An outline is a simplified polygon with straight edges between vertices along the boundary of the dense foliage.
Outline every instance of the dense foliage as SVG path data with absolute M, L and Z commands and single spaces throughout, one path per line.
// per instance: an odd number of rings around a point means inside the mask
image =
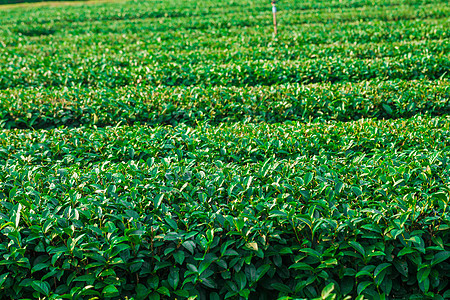
M 450 48 L 449 43 L 450 7 L 440 0 L 279 1 L 279 36 L 272 37 L 270 2 L 249 0 L 163 1 L 120 1 L 85 4 L 0 9 L 0 181 L 0 298 L 9 299 L 248 299 L 450 299 L 450 116 Z
M 70 127 L 89 124 L 100 126 L 141 122 L 154 125 L 164 124 L 177 125 L 181 123 L 193 125 L 205 120 L 212 124 L 228 123 L 240 121 L 263 122 L 305 121 L 312 120 L 331 120 L 348 121 L 363 118 L 374 118 L 381 119 L 410 117 L 419 114 L 434 116 L 447 114 L 450 110 L 450 83 L 446 80 L 422 81 L 389 81 L 381 82 L 374 80 L 355 83 L 332 84 L 326 83 L 307 85 L 281 85 L 266 87 L 211 87 L 207 88 L 195 87 L 181 87 L 173 88 L 148 86 L 142 87 L 124 87 L 116 89 L 66 89 L 62 90 L 28 89 L 11 89 L 0 91 L 0 107 L 1 125 L 6 128 L 50 128 L 65 125 Z

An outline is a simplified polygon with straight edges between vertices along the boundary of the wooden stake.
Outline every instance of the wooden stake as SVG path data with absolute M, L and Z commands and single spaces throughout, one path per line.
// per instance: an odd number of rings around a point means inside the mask
M 277 12 L 275 4 L 276 4 L 275 1 L 272 1 L 272 6 L 273 18 L 274 30 L 274 34 L 277 35 L 277 27 L 276 12 Z

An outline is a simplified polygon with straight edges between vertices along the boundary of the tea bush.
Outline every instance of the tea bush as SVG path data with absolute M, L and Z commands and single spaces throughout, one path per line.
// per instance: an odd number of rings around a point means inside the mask
M 83 2 L 76 5 L 0 6 L 0 216 L 0 299 L 449 299 L 450 245 L 450 117 L 449 5 L 440 0 L 279 1 L 279 35 L 273 38 L 270 2 L 252 1 L 201 1 L 141 1 Z
M 447 114 L 450 109 L 450 85 L 448 80 L 438 81 L 383 81 L 374 80 L 365 82 L 335 84 L 283 85 L 247 88 L 235 87 L 180 87 L 174 88 L 146 86 L 142 87 L 128 87 L 117 89 L 58 89 L 54 90 L 42 89 L 11 89 L 0 91 L 0 107 L 1 125 L 6 128 L 49 128 L 63 125 L 67 126 L 92 125 L 103 126 L 121 123 L 126 124 L 141 122 L 154 125 L 165 124 L 169 125 L 186 124 L 194 125 L 206 121 L 211 124 L 216 124 L 243 121 L 276 123 L 286 121 L 331 120 L 348 121 L 366 118 L 388 119 L 393 118 L 407 118 L 418 114 L 435 116 Z
M 360 121 L 356 123 L 326 124 L 247 125 L 237 124 L 231 127 L 177 128 L 122 127 L 118 128 L 57 130 L 23 133 L 13 131 L 4 133 L 1 151 L 3 243 L 2 249 L 5 296 L 14 297 L 45 295 L 72 297 L 86 295 L 145 297 L 172 296 L 248 296 L 256 291 L 269 297 L 284 294 L 310 298 L 319 296 L 323 288 L 331 282 L 342 296 L 362 294 L 375 297 L 384 294 L 393 297 L 436 295 L 446 291 L 449 252 L 447 248 L 449 219 L 448 198 L 448 118 L 414 118 L 407 121 Z

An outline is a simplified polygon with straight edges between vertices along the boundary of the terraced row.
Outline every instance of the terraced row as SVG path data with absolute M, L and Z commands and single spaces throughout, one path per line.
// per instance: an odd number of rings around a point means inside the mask
M 3 132 L 0 156 L 0 187 L 2 230 L 0 273 L 4 273 L 2 297 L 29 296 L 41 286 L 41 294 L 76 296 L 88 295 L 148 297 L 169 296 L 247 296 L 254 291 L 263 292 L 268 298 L 285 295 L 316 298 L 327 283 L 334 283 L 339 294 L 376 296 L 380 293 L 394 297 L 402 297 L 412 293 L 443 294 L 447 283 L 444 275 L 449 266 L 445 261 L 450 255 L 446 250 L 449 230 L 448 188 L 449 120 L 445 117 L 430 119 L 414 118 L 407 121 L 396 121 L 318 124 L 248 125 L 214 128 L 150 128 L 146 127 Z M 12 269 L 18 276 L 8 276 Z
M 115 21 L 122 20 L 127 21 L 145 19 L 196 17 L 215 17 L 226 14 L 255 15 L 259 13 L 267 13 L 270 4 L 264 3 L 256 3 L 252 1 L 223 1 L 219 3 L 212 1 L 203 1 L 199 6 L 197 2 L 185 2 L 181 4 L 177 1 L 151 2 L 124 2 L 120 3 L 96 4 L 83 3 L 79 6 L 49 7 L 44 10 L 37 10 L 33 8 L 20 7 L 16 9 L 10 9 L 4 17 L 4 24 L 15 24 L 19 23 L 31 25 L 36 24 L 42 24 L 59 22 L 64 23 L 76 21 L 81 22 L 104 21 Z M 313 19 L 319 15 L 327 16 L 327 20 L 342 17 L 339 13 L 343 11 L 356 13 L 360 10 L 373 10 L 369 13 L 375 14 L 389 10 L 396 12 L 397 10 L 410 11 L 414 8 L 417 13 L 425 7 L 434 8 L 440 5 L 442 11 L 433 13 L 445 16 L 445 1 L 440 0 L 420 0 L 408 1 L 406 6 L 404 1 L 363 0 L 361 1 L 304 1 L 300 2 L 286 1 L 280 4 L 281 11 L 288 14 L 292 12 L 299 14 L 307 14 L 313 12 Z
M 127 87 L 113 90 L 107 89 L 58 89 L 54 90 L 40 89 L 20 89 L 4 90 L 0 92 L 0 106 L 1 126 L 5 128 L 52 128 L 60 126 L 69 126 L 92 125 L 103 126 L 115 124 L 132 124 L 139 122 L 154 125 L 165 124 L 176 125 L 182 123 L 192 125 L 202 122 L 216 124 L 242 121 L 275 123 L 288 121 L 329 120 L 349 121 L 364 118 L 388 119 L 393 118 L 408 118 L 415 115 L 444 115 L 449 113 L 450 85 L 447 80 L 435 81 L 383 81 L 373 80 L 368 82 L 353 83 L 296 85 L 298 84 L 248 88 L 222 87 L 203 88 L 197 87 Z

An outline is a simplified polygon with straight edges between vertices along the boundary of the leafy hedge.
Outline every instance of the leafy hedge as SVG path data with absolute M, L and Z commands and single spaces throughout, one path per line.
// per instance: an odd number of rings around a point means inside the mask
M 428 56 L 365 60 L 361 59 L 344 59 L 340 58 L 288 61 L 250 61 L 243 63 L 234 63 L 224 64 L 217 63 L 194 65 L 190 63 L 169 63 L 156 64 L 152 61 L 152 68 L 145 64 L 134 65 L 134 62 L 120 62 L 100 65 L 95 67 L 88 61 L 70 68 L 64 65 L 51 64 L 43 68 L 19 68 L 6 65 L 5 67 L 13 70 L 2 74 L 0 78 L 0 89 L 23 87 L 59 87 L 63 86 L 82 87 L 103 87 L 114 88 L 132 85 L 189 86 L 261 86 L 290 83 L 355 82 L 377 78 L 410 80 L 425 79 L 433 80 L 442 78 L 450 68 L 450 59 L 443 55 L 426 55 Z
M 317 123 L 307 124 L 294 123 L 288 124 L 237 124 L 218 128 L 214 126 L 201 126 L 197 128 L 182 126 L 174 128 L 170 127 L 153 128 L 142 126 L 122 126 L 111 128 L 82 128 L 29 131 L 14 130 L 3 132 L 0 136 L 0 160 L 5 161 L 12 160 L 24 165 L 50 166 L 55 162 L 66 167 L 75 164 L 91 168 L 93 163 L 101 163 L 106 156 L 108 161 L 116 163 L 129 160 L 146 161 L 152 158 L 162 159 L 168 156 L 174 156 L 178 150 L 192 158 L 204 162 L 212 163 L 218 160 L 223 162 L 244 164 L 264 161 L 269 157 L 293 159 L 299 156 L 314 156 L 324 151 L 330 156 L 366 153 L 381 152 L 393 149 L 400 151 L 410 151 L 428 149 L 437 150 L 450 147 L 448 117 L 429 119 L 415 117 L 407 120 L 393 120 L 381 121 L 361 120 L 357 122 L 340 123 L 338 127 L 334 123 L 326 124 Z
M 290 2 L 284 4 L 290 7 L 283 16 L 286 28 L 275 42 L 267 32 L 267 26 L 271 26 L 266 5 L 250 1 L 237 3 L 229 1 L 220 4 L 207 2 L 196 10 L 191 3 L 179 5 L 162 2 L 151 5 L 146 1 L 138 2 L 106 4 L 72 8 L 49 8 L 38 12 L 14 10 L 3 18 L 5 26 L 0 29 L 5 49 L 0 50 L 0 89 L 13 88 L 80 88 L 116 88 L 131 85 L 170 86 L 254 86 L 297 83 L 354 82 L 373 79 L 394 80 L 444 79 L 449 68 L 446 17 L 449 10 L 439 3 L 424 3 L 419 8 L 396 1 L 375 1 L 379 9 L 354 9 L 361 6 L 365 8 L 372 4 L 365 1 L 354 3 L 335 3 L 342 11 L 336 12 L 324 7 L 316 11 L 304 11 L 302 7 L 317 4 L 312 2 L 295 4 Z M 353 22 L 367 18 L 369 22 Z M 396 7 L 393 13 L 390 4 Z M 321 6 L 331 4 L 319 2 Z
M 131 128 L 79 129 L 21 133 L 12 131 L 3 136 L 0 179 L 2 228 L 0 272 L 3 296 L 13 298 L 47 296 L 51 299 L 91 296 L 145 298 L 201 296 L 215 298 L 264 295 L 269 299 L 283 295 L 311 298 L 326 294 L 332 286 L 339 295 L 402 298 L 413 295 L 416 299 L 448 297 L 449 245 L 448 134 L 449 118 L 429 119 L 414 118 L 409 121 L 362 122 L 344 125 L 324 124 L 271 126 L 241 125 L 228 128 L 176 128 Z M 419 127 L 421 132 L 404 130 Z M 328 142 L 331 136 L 335 137 L 336 143 Z M 280 136 L 288 137 L 283 143 Z
M 272 87 L 238 88 L 215 87 L 209 88 L 191 87 L 187 88 L 129 87 L 113 90 L 106 89 L 36 90 L 8 90 L 0 91 L 0 125 L 6 128 L 49 128 L 61 126 L 95 125 L 100 126 L 116 124 L 132 124 L 136 122 L 143 122 L 153 125 L 165 124 L 176 125 L 181 123 L 193 125 L 207 120 L 210 124 L 241 121 L 254 122 L 280 122 L 298 120 L 333 120 L 346 121 L 364 118 L 408 118 L 417 114 L 436 115 L 448 114 L 450 110 L 450 86 L 448 81 L 374 81 L 352 84 L 346 83 L 340 84 L 288 85 Z

